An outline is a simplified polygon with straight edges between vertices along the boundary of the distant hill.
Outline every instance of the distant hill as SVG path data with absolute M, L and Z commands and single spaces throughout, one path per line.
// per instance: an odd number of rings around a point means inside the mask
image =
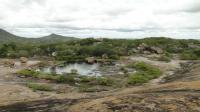
M 17 36 L 2 29 L 0 29 L 0 44 L 8 43 L 12 42 L 19 43 L 32 43 L 43 44 L 47 44 L 61 42 L 72 40 L 75 40 L 79 38 L 71 37 L 63 36 L 55 34 L 50 34 L 50 35 L 38 38 L 28 38 Z

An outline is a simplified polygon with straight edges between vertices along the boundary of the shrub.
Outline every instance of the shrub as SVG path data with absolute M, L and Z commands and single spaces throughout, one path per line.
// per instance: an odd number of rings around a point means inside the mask
M 97 80 L 97 84 L 107 86 L 111 86 L 113 84 L 113 80 L 109 78 L 101 77 L 97 77 L 96 80 Z
M 135 62 L 137 63 L 133 64 L 133 66 L 136 70 L 143 71 L 147 71 L 153 68 L 152 66 L 143 62 Z
M 147 64 L 143 62 L 138 62 L 131 65 L 133 67 L 138 71 L 136 73 L 132 74 L 128 77 L 128 84 L 136 84 L 140 83 L 139 84 L 147 82 L 152 79 L 156 78 L 160 76 L 162 72 L 160 71 L 161 70 L 151 65 Z
M 114 81 L 112 79 L 104 77 L 97 77 L 83 76 L 78 77 L 80 78 L 80 82 L 85 83 L 96 85 L 111 86 L 112 85 Z
M 87 83 L 95 80 L 95 77 L 82 76 L 78 77 L 80 78 L 80 82 Z
M 109 58 L 115 60 L 119 60 L 120 57 L 117 55 L 112 55 L 110 56 L 109 57 Z
M 146 75 L 142 74 L 144 73 L 138 72 L 137 73 L 130 75 L 128 79 L 128 84 L 133 84 L 144 83 L 148 81 L 148 77 L 147 79 Z
M 59 60 L 65 60 L 67 62 L 84 62 L 86 57 L 84 56 L 75 56 L 71 55 L 73 56 L 57 56 L 56 59 Z
M 55 80 L 59 77 L 53 74 L 50 74 L 40 73 L 37 78 L 42 79 L 51 80 Z
M 32 70 L 24 69 L 26 70 L 21 70 L 16 73 L 19 75 L 21 75 L 26 77 L 30 77 L 42 79 L 51 80 L 56 80 L 57 78 L 57 76 L 53 74 L 48 74 L 39 72 Z
M 39 72 L 37 72 L 33 70 L 24 69 L 26 70 L 21 70 L 17 72 L 18 75 L 22 75 L 28 77 L 32 77 L 37 78 L 39 76 Z
M 67 74 L 63 75 L 51 74 L 47 74 L 39 72 L 37 72 L 33 70 L 20 70 L 22 71 L 18 71 L 17 74 L 22 75 L 28 77 L 32 77 L 40 79 L 43 79 L 55 81 L 59 83 L 63 83 L 74 84 L 77 82 L 81 82 L 81 83 L 85 84 L 100 85 L 109 86 L 113 84 L 113 80 L 109 79 L 111 78 L 101 77 L 96 77 L 84 76 L 80 76 L 76 74 Z
M 191 52 L 185 52 L 180 55 L 180 59 L 185 60 L 197 60 L 198 58 L 198 56 Z
M 57 82 L 62 83 L 74 83 L 75 81 L 76 75 L 71 74 L 67 74 L 65 75 L 60 75 L 56 80 Z

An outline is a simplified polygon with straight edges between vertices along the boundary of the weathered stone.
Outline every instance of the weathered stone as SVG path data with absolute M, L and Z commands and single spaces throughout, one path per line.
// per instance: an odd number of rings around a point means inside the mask
M 15 61 L 14 60 L 6 59 L 3 63 L 5 64 L 3 65 L 10 67 L 14 67 L 15 65 Z
M 146 45 L 148 44 L 143 43 L 141 44 L 137 47 L 137 49 L 140 53 L 149 54 L 153 53 L 160 54 L 164 53 L 164 52 L 161 48 L 157 47 L 153 47 Z
M 141 44 L 136 48 L 139 50 L 144 50 L 149 46 L 147 44 L 143 43 Z
M 96 59 L 93 57 L 89 57 L 85 59 L 87 62 L 87 63 L 91 63 L 91 64 L 95 63 Z
M 24 57 L 20 57 L 20 62 L 23 63 L 27 63 L 28 59 L 29 58 Z
M 151 50 L 158 54 L 162 54 L 164 52 L 161 48 L 157 47 L 151 47 Z
M 107 54 L 103 54 L 102 57 L 104 59 L 108 59 L 108 58 Z
M 151 52 L 149 51 L 143 51 L 143 54 L 151 54 Z

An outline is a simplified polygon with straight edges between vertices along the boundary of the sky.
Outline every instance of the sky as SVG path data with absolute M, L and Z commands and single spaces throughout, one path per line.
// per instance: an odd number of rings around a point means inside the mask
M 4 29 L 10 32 L 20 36 L 27 37 L 39 37 L 47 35 L 54 33 L 67 36 L 86 37 L 98 37 L 121 38 L 132 38 L 155 37 L 162 36 L 166 37 L 179 38 L 187 38 L 200 39 L 200 0 L 0 0 L 0 28 Z

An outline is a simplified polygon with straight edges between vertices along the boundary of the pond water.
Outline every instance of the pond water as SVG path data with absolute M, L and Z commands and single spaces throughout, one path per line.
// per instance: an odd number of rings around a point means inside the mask
M 72 64 L 66 64 L 65 66 L 61 67 L 48 67 L 37 69 L 40 71 L 46 73 L 53 73 L 53 72 L 57 74 L 71 73 L 71 70 L 76 69 L 78 74 L 82 75 L 95 76 L 100 76 L 101 74 L 101 72 L 99 70 L 100 65 L 98 63 L 94 64 L 80 63 L 74 63 Z

